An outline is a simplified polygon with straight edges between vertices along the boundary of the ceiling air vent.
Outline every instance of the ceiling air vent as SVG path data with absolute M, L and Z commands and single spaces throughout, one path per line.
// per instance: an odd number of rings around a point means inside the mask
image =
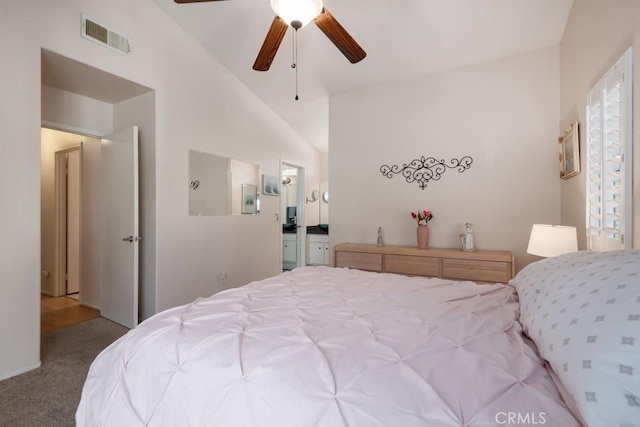
M 131 51 L 131 46 L 128 38 L 114 32 L 100 24 L 99 24 L 83 15 L 82 14 L 81 31 L 81 36 L 109 48 L 128 55 Z

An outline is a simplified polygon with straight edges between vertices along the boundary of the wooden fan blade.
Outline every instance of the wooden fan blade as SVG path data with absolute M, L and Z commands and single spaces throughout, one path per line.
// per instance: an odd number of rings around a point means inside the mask
M 265 39 L 252 68 L 257 71 L 267 71 L 270 67 L 288 27 L 284 20 L 276 15 L 269 29 Z
M 204 2 L 224 1 L 226 1 L 227 0 L 173 0 L 176 2 L 174 3 L 183 4 L 191 3 Z
M 318 27 L 334 44 L 345 56 L 351 63 L 357 63 L 366 57 L 366 53 L 359 45 L 340 24 L 329 12 L 325 7 L 322 12 L 322 13 L 313 20 Z

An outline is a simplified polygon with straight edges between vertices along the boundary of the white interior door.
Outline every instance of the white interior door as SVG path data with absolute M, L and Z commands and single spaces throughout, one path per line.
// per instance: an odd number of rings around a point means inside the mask
M 81 220 L 80 216 L 81 186 L 81 174 L 80 149 L 76 149 L 67 153 L 67 209 L 66 228 L 67 232 L 66 247 L 67 252 L 66 257 L 67 269 L 66 294 L 75 294 L 80 292 L 80 224 Z
M 136 125 L 110 134 L 102 140 L 101 158 L 102 162 L 102 222 L 101 305 L 101 315 L 126 327 L 133 328 L 138 324 L 138 286 L 139 264 L 139 205 L 138 172 L 138 129 Z

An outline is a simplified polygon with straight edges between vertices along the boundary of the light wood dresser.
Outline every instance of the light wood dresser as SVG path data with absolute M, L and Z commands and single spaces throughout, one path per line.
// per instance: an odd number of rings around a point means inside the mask
M 335 246 L 335 266 L 352 268 L 371 271 L 435 277 L 460 280 L 469 280 L 477 282 L 506 283 L 515 276 L 515 260 L 513 254 L 503 251 L 490 251 L 480 250 L 469 252 L 458 249 L 438 248 L 419 249 L 414 247 L 392 246 L 385 246 L 379 247 L 375 245 L 343 243 Z

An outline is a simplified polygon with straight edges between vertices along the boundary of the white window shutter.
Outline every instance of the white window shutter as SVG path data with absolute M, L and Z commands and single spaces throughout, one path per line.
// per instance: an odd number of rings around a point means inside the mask
M 631 48 L 604 78 L 593 87 L 588 96 L 587 116 L 587 233 L 589 250 L 610 250 L 630 247 L 630 239 L 624 240 L 625 232 L 630 234 L 632 217 L 631 212 L 631 174 L 630 165 L 624 162 L 625 156 L 631 159 L 631 78 L 625 79 L 625 75 L 630 76 L 631 58 Z
M 590 92 L 587 110 L 587 165 L 588 195 L 587 224 L 589 237 L 601 235 L 602 225 L 602 168 L 602 90 L 597 86 Z

